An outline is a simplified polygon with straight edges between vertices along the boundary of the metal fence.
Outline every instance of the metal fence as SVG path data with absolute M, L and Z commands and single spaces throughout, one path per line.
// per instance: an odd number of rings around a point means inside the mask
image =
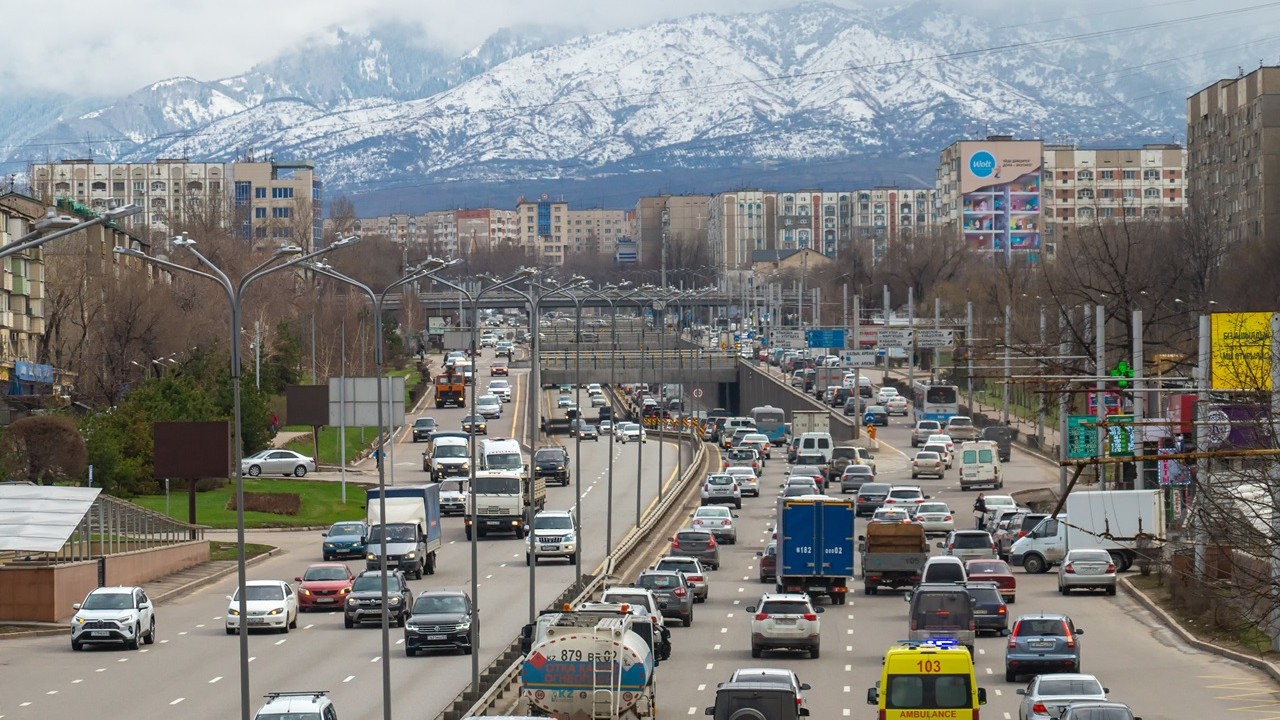
M 54 563 L 87 560 L 101 556 L 122 553 L 203 539 L 205 526 L 194 525 L 172 519 L 163 514 L 105 494 L 99 494 L 61 548 L 55 552 L 9 551 L 0 555 L 0 562 L 16 560 Z

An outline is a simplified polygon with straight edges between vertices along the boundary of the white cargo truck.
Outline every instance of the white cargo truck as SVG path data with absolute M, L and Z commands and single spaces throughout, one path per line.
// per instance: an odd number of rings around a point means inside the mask
M 1108 491 L 1074 492 L 1068 495 L 1064 513 L 1044 518 L 1030 533 L 1014 542 L 1010 550 L 1011 565 L 1020 565 L 1029 573 L 1046 572 L 1050 567 L 1061 563 L 1068 550 L 1078 548 L 1100 548 L 1108 551 L 1119 570 L 1124 571 L 1144 557 L 1157 552 L 1165 540 L 1165 516 L 1160 490 L 1120 490 Z
M 791 437 L 797 437 L 806 433 L 830 433 L 830 413 L 826 411 L 792 411 L 792 420 Z

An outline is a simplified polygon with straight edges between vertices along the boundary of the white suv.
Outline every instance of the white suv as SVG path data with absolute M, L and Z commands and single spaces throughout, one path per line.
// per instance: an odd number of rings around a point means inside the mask
M 131 649 L 137 649 L 140 641 L 149 645 L 156 642 L 156 629 L 153 603 L 141 587 L 102 587 L 91 590 L 82 603 L 75 603 L 72 608 L 77 611 L 71 621 L 71 645 L 73 650 L 80 651 L 87 643 L 122 643 Z
M 334 704 L 327 696 L 326 691 L 303 691 L 301 692 L 276 692 L 266 694 L 267 701 L 259 710 L 254 720 L 338 720 Z
M 808 595 L 800 593 L 765 593 L 756 605 L 747 607 L 746 611 L 753 614 L 751 629 L 751 653 L 753 658 L 760 658 L 765 649 L 788 649 L 807 650 L 811 659 L 820 656 L 820 622 L 818 614 L 823 612 L 823 607 L 814 607 Z
M 526 565 L 547 557 L 565 557 L 571 566 L 578 562 L 578 551 L 575 532 L 575 519 L 572 511 L 562 510 L 543 510 L 535 515 L 533 522 L 533 530 L 526 538 Z
M 659 602 L 649 589 L 637 587 L 618 586 L 605 589 L 602 595 L 601 602 L 637 605 L 645 608 L 654 624 L 665 626 L 665 619 L 661 613 L 661 608 Z

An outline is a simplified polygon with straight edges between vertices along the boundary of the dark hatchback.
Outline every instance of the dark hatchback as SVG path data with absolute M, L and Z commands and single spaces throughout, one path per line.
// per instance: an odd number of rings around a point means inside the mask
M 565 487 L 569 484 L 569 458 L 567 450 L 562 447 L 544 447 L 535 451 L 533 462 L 536 477 L 546 478 L 549 483 L 553 481 Z
M 663 617 L 680 620 L 687 627 L 691 625 L 693 619 L 694 593 L 693 589 L 682 572 L 649 570 L 640 573 L 634 586 L 649 590 L 659 602 L 660 611 Z
M 892 485 L 885 483 L 864 483 L 858 490 L 856 497 L 856 515 L 860 516 L 865 515 L 870 516 L 883 504 L 889 493 Z
M 381 622 L 382 611 L 381 574 L 379 570 L 367 570 L 357 576 L 344 606 L 344 626 L 350 628 L 365 622 Z M 399 570 L 389 570 L 387 578 L 388 592 L 388 612 L 391 624 L 403 625 L 408 617 L 412 598 L 404 573 Z
M 708 570 L 718 570 L 720 565 L 719 554 L 719 545 L 710 531 L 694 529 L 685 529 L 678 531 L 673 537 L 668 556 L 687 556 L 697 558 Z
M 421 650 L 444 648 L 472 654 L 471 633 L 474 611 L 470 597 L 463 591 L 436 590 L 421 592 L 413 603 L 411 614 L 406 623 L 404 639 L 406 655 L 411 657 Z
M 1008 634 L 1009 630 L 1008 612 L 1007 607 L 999 588 L 995 583 L 987 582 L 966 582 L 965 587 L 973 601 L 973 611 L 976 633 L 993 632 L 1003 636 Z
M 430 435 L 438 429 L 437 421 L 431 417 L 423 417 L 415 420 L 412 429 L 412 442 L 416 443 L 420 441 L 429 439 Z

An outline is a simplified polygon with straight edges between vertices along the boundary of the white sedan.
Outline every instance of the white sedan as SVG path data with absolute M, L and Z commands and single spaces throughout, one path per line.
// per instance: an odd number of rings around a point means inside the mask
M 255 580 L 246 582 L 247 619 L 246 628 L 251 629 L 274 629 L 286 633 L 292 628 L 296 628 L 299 609 L 296 593 L 289 583 L 277 580 Z M 236 634 L 240 626 L 240 602 L 238 588 L 234 595 L 228 596 L 229 604 L 226 616 L 226 634 L 231 635 Z
M 890 398 L 900 396 L 896 388 L 889 386 L 883 386 L 878 390 L 876 398 L 877 400 L 877 404 L 886 404 Z
M 290 450 L 280 449 L 270 449 L 261 451 L 242 459 L 241 464 L 242 473 L 256 477 L 264 474 L 303 477 L 308 473 L 316 470 L 315 459 Z
M 643 428 L 637 423 L 626 422 L 616 425 L 615 436 L 622 443 L 638 440 L 642 442 L 647 442 L 647 434 Z
M 915 520 L 924 528 L 926 535 L 947 535 L 955 529 L 954 515 L 946 502 L 928 501 L 918 505 L 915 515 Z
M 475 407 L 476 412 L 487 419 L 496 419 L 501 417 L 502 401 L 498 396 L 491 394 L 479 396 L 476 400 Z
M 511 402 L 512 397 L 511 392 L 511 387 L 509 381 L 502 379 L 497 379 L 489 382 L 487 390 L 488 394 L 494 395 L 498 397 L 504 402 Z

